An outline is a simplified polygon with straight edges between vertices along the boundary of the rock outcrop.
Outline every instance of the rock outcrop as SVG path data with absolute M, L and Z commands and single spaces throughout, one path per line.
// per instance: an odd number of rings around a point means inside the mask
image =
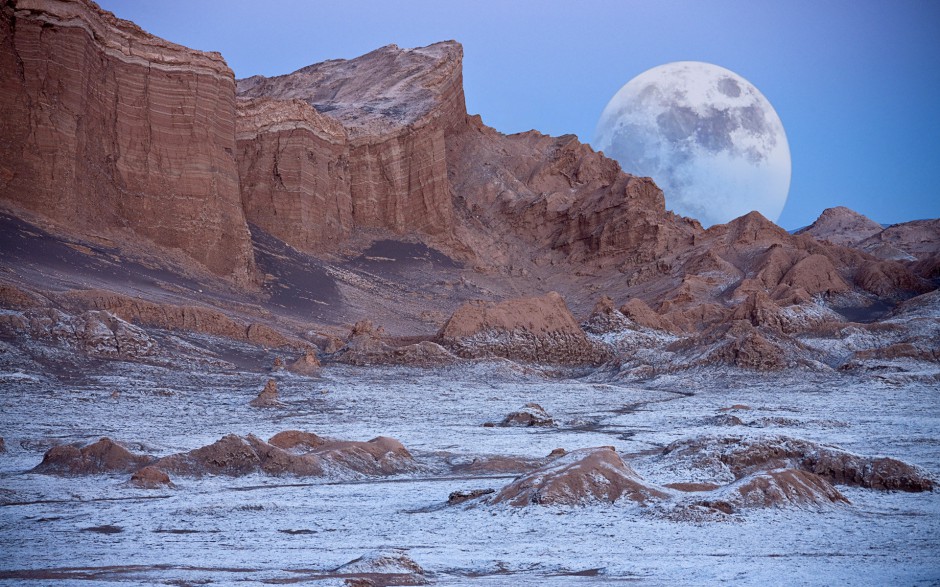
M 555 425 L 555 421 L 541 405 L 529 402 L 519 410 L 518 410 L 507 415 L 502 422 L 502 426 L 539 427 L 549 427 Z
M 664 498 L 668 495 L 661 490 L 645 483 L 639 475 L 623 462 L 612 447 L 600 447 L 572 451 L 553 460 L 543 467 L 517 479 L 498 492 L 491 500 L 492 504 L 504 503 L 512 506 L 549 505 L 581 506 L 596 503 L 612 503 L 622 499 L 642 504 Z
M 155 457 L 135 454 L 109 438 L 105 437 L 96 442 L 80 448 L 73 445 L 61 445 L 53 447 L 46 452 L 41 463 L 32 472 L 55 475 L 91 475 L 122 472 L 127 473 L 133 472 L 153 462 Z
M 354 325 L 346 342 L 336 353 L 335 361 L 356 365 L 405 365 L 417 367 L 437 367 L 457 362 L 459 358 L 435 342 L 425 341 L 397 346 L 391 344 L 383 328 L 374 326 L 370 320 L 362 320 Z
M 249 402 L 249 405 L 253 407 L 265 408 L 272 407 L 280 407 L 284 405 L 279 400 L 277 384 L 276 379 L 269 379 L 262 390 L 257 397 Z
M 916 467 L 888 457 L 866 457 L 853 454 L 838 448 L 782 436 L 772 436 L 761 438 L 749 438 L 738 436 L 722 437 L 705 437 L 675 442 L 666 447 L 659 459 L 674 469 L 686 468 L 697 473 L 701 478 L 696 480 L 723 483 L 733 482 L 755 473 L 777 469 L 796 469 L 817 475 L 832 483 L 883 490 L 897 490 L 911 492 L 932 491 L 934 481 Z
M 22 313 L 7 313 L 0 316 L 0 335 L 11 336 L 27 336 L 33 339 L 53 344 L 63 345 L 79 352 L 101 357 L 120 358 L 142 358 L 153 353 L 157 347 L 156 342 L 142 329 L 121 319 L 106 311 L 87 311 L 74 315 L 51 309 L 28 310 Z
M 344 579 L 346 585 L 357 586 L 390 585 L 403 586 L 424 585 L 428 583 L 421 566 L 408 556 L 405 549 L 388 549 L 368 553 L 335 569 L 332 573 L 333 577 Z
M 777 469 L 757 473 L 747 476 L 718 492 L 710 499 L 717 499 L 727 503 L 736 509 L 750 509 L 800 507 L 824 507 L 829 505 L 849 502 L 831 483 L 818 475 L 803 470 L 787 469 Z
M 460 356 L 469 358 L 488 357 L 503 357 L 508 359 L 532 362 L 574 364 L 599 364 L 607 358 L 606 351 L 589 340 L 569 310 L 563 298 L 554 291 L 540 297 L 519 298 L 497 303 L 480 301 L 468 302 L 456 310 L 438 334 L 442 343 Z
M 292 362 L 287 366 L 287 370 L 298 375 L 309 376 L 314 376 L 319 373 L 321 365 L 315 352 L 311 349 L 307 349 L 299 358 Z
M 159 39 L 101 9 L 91 1 L 18 0 L 4 3 L 0 16 L 0 200 L 52 220 L 64 232 L 109 238 L 133 247 L 141 237 L 167 249 L 177 249 L 215 273 L 247 285 L 254 268 L 249 235 L 241 205 L 235 155 L 235 117 L 234 76 L 219 53 L 202 53 Z
M 206 334 L 233 339 L 272 348 L 306 348 L 308 344 L 297 338 L 287 335 L 264 324 L 239 320 L 217 309 L 205 306 L 159 303 L 104 290 L 91 289 L 87 290 L 72 290 L 55 296 L 55 301 L 68 310 L 77 312 L 89 309 L 105 310 L 126 321 L 141 326 Z
M 257 473 L 273 475 L 314 476 L 330 476 L 340 478 L 391 475 L 416 470 L 417 466 L 409 452 L 395 439 L 378 437 L 367 442 L 332 440 L 326 440 L 311 434 L 294 431 L 287 431 L 274 436 L 268 443 L 252 435 L 241 437 L 231 434 L 210 445 L 159 459 L 153 466 L 170 473 L 182 476 L 222 475 L 234 477 Z

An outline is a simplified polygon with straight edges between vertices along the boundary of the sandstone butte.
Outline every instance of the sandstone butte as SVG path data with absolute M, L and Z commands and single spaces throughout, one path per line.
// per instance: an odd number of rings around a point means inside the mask
M 186 328 L 188 315 L 236 337 L 276 346 L 296 339 L 305 328 L 296 324 L 274 331 L 272 313 L 309 303 L 310 291 L 332 291 L 318 319 L 338 326 L 369 318 L 400 335 L 438 331 L 458 306 L 477 298 L 493 302 L 557 292 L 574 315 L 585 316 L 603 294 L 611 297 L 607 316 L 678 334 L 694 333 L 731 320 L 749 320 L 757 328 L 787 329 L 780 310 L 847 295 L 891 304 L 930 290 L 940 267 L 936 220 L 886 228 L 844 210 L 829 211 L 802 234 L 792 235 L 755 212 L 705 231 L 698 222 L 666 211 L 662 192 L 650 178 L 635 177 L 572 135 L 553 137 L 534 131 L 505 136 L 466 111 L 462 74 L 463 48 L 454 40 L 406 50 L 391 44 L 355 59 L 326 61 L 280 76 L 236 79 L 220 54 L 192 50 L 157 38 L 85 0 L 8 0 L 0 13 L 0 209 L 60 238 L 95 244 L 167 267 L 172 274 L 199 274 L 208 288 L 238 299 L 221 311 L 179 297 L 150 309 L 148 300 L 118 301 L 120 293 L 95 296 L 116 306 L 95 307 L 126 319 L 138 314 Z M 424 251 L 434 268 L 445 267 L 446 280 L 403 253 L 392 268 L 350 272 L 351 263 L 382 263 L 368 248 L 382 242 Z M 575 341 L 585 336 L 577 324 L 562 323 L 549 334 Z M 555 356 L 540 349 L 529 357 Z

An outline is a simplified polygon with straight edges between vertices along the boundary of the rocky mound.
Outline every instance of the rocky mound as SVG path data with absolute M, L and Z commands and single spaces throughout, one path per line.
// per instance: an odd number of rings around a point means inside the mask
M 300 357 L 287 366 L 287 370 L 295 374 L 306 376 L 314 376 L 319 373 L 321 365 L 316 353 L 312 349 L 308 349 Z
M 175 487 L 167 473 L 156 467 L 150 466 L 146 466 L 132 474 L 129 482 L 132 486 L 143 489 L 152 489 L 171 488 Z
M 803 470 L 785 469 L 776 469 L 749 475 L 711 495 L 710 499 L 723 502 L 736 509 L 803 507 L 823 507 L 834 504 L 850 502 L 825 479 L 818 475 Z
M 398 441 L 382 436 L 366 442 L 326 440 L 311 434 L 288 430 L 271 438 L 272 442 L 265 442 L 253 435 L 242 437 L 229 434 L 213 444 L 185 453 L 175 454 L 158 460 L 154 466 L 170 473 L 185 476 L 219 475 L 240 476 L 256 473 L 273 475 L 357 477 L 362 475 L 375 476 L 396 474 L 415 470 L 417 466 L 410 454 Z
M 502 426 L 541 427 L 549 427 L 555 425 L 555 421 L 551 416 L 543 407 L 536 403 L 528 403 L 520 409 L 507 415 L 502 422 Z
M 73 445 L 61 445 L 53 447 L 46 452 L 41 463 L 32 472 L 55 475 L 92 475 L 106 473 L 131 473 L 153 462 L 155 457 L 135 454 L 109 438 L 105 437 L 96 442 L 80 448 Z
M 504 503 L 514 506 L 543 505 L 587 505 L 593 503 L 612 503 L 622 499 L 642 503 L 667 497 L 664 492 L 645 483 L 639 475 L 623 462 L 612 447 L 600 447 L 572 451 L 553 460 L 543 467 L 517 479 L 498 492 L 489 502 L 495 504 Z
M 607 358 L 606 351 L 588 340 L 559 293 L 551 292 L 541 297 L 519 298 L 497 303 L 479 301 L 469 302 L 461 306 L 444 325 L 439 334 L 440 341 L 458 355 L 466 358 L 499 357 L 529 362 L 550 363 L 599 363 Z
M 932 491 L 935 483 L 916 467 L 888 457 L 863 457 L 837 448 L 782 436 L 751 438 L 740 436 L 704 437 L 673 442 L 657 460 L 669 470 L 681 475 L 693 474 L 697 481 L 730 483 L 756 473 L 777 469 L 795 469 L 815 474 L 832 483 L 884 490 L 897 490 L 911 492 Z
M 424 585 L 428 583 L 424 575 L 424 570 L 412 559 L 407 555 L 407 551 L 402 548 L 370 552 L 333 570 L 333 576 L 346 579 L 346 584 L 358 586 L 391 585 L 401 586 Z

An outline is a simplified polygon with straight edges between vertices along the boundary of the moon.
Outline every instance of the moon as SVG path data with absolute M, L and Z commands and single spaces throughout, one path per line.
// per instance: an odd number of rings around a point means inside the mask
M 635 175 L 652 177 L 664 192 L 667 208 L 685 216 L 696 218 L 706 227 L 731 220 L 755 210 L 774 222 L 778 220 L 787 199 L 791 177 L 790 151 L 783 125 L 772 105 L 754 85 L 730 70 L 705 62 L 683 61 L 665 64 L 645 71 L 624 85 L 607 104 L 597 125 L 592 146 L 619 162 L 624 170 Z

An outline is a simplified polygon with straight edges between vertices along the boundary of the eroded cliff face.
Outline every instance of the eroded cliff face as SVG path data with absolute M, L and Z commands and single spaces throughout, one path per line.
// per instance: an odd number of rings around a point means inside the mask
M 287 243 L 313 251 L 337 242 L 325 235 L 347 236 L 354 227 L 387 229 L 397 233 L 415 232 L 447 237 L 453 227 L 454 218 L 445 154 L 445 135 L 465 117 L 461 46 L 453 41 L 405 51 L 392 45 L 352 60 L 333 60 L 303 68 L 291 74 L 272 78 L 257 76 L 238 81 L 238 92 L 241 99 L 258 98 L 294 105 L 295 116 L 285 116 L 279 125 L 259 127 L 248 115 L 239 117 L 239 153 L 243 184 L 243 198 L 248 219 L 274 234 L 283 234 Z M 323 123 L 335 122 L 329 138 L 306 131 L 304 120 L 315 117 Z M 272 199 L 277 200 L 277 214 L 265 209 Z M 311 106 L 301 118 L 298 100 Z M 319 176 L 303 173 L 303 167 L 319 170 Z M 297 181 L 284 181 L 285 168 Z M 304 210 L 319 210 L 315 215 L 305 214 Z
M 132 23 L 115 18 L 90 1 L 5 0 L 0 22 L 0 200 L 53 220 L 63 231 L 127 241 L 146 239 L 160 247 L 178 249 L 213 272 L 246 284 L 253 269 L 250 238 L 241 208 L 235 156 L 234 76 L 219 54 L 198 52 L 151 36 Z
M 353 229 L 353 210 L 350 184 L 348 136 L 341 124 L 321 114 L 303 100 L 258 99 L 238 99 L 236 126 L 242 203 L 247 219 L 274 236 L 302 250 L 317 251 L 334 246 L 348 237 Z

